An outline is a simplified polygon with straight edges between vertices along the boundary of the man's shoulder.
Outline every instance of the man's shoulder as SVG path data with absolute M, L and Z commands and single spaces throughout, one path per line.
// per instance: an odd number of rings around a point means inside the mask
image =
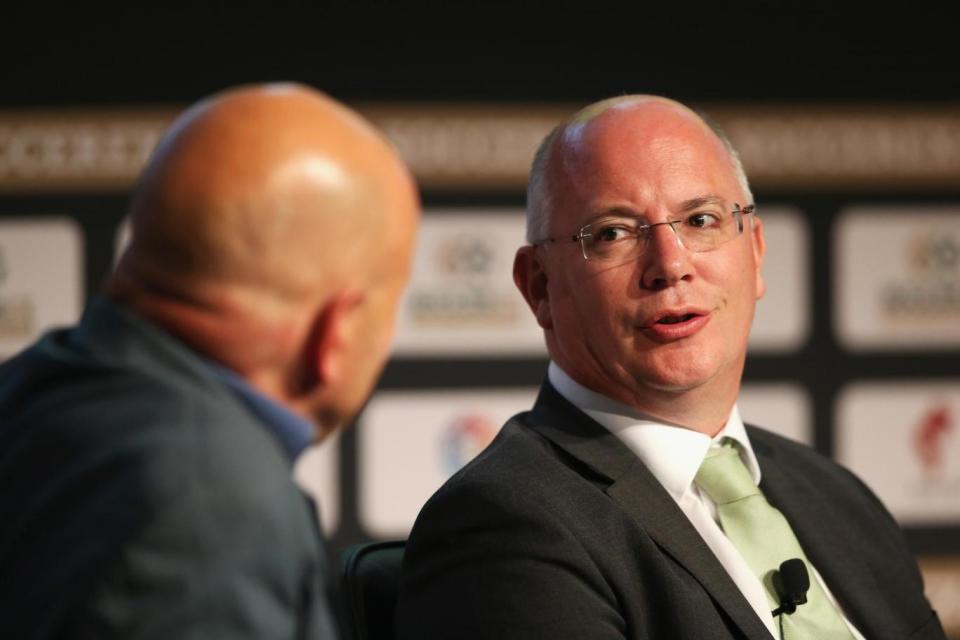
M 171 363 L 161 351 L 153 361 L 149 347 L 129 358 L 128 351 L 139 348 L 138 338 L 129 336 L 123 350 L 99 354 L 77 338 L 75 329 L 52 333 L 0 368 L 0 444 L 7 455 L 0 460 L 4 473 L 44 486 L 72 482 L 76 487 L 125 483 L 138 489 L 137 499 L 159 503 L 196 495 L 203 486 L 245 487 L 254 484 L 268 487 L 289 481 L 289 466 L 274 439 L 229 390 L 201 369 Z M 39 499 L 43 492 L 35 491 L 15 496 L 18 501 Z
M 524 412 L 514 416 L 507 421 L 489 445 L 450 478 L 444 485 L 448 490 L 457 490 L 475 487 L 494 490 L 500 486 L 511 486 L 515 488 L 519 482 L 532 480 L 548 475 L 563 473 L 565 466 L 556 448 L 532 427 L 530 412 Z
M 744 425 L 752 445 L 760 448 L 761 452 L 767 449 L 788 451 L 805 456 L 822 457 L 814 448 L 809 445 L 779 434 L 769 429 L 759 426 L 745 423 Z
M 0 562 L 13 581 L 33 584 L 31 592 L 15 596 L 0 588 L 7 601 L 28 612 L 50 603 L 51 620 L 88 615 L 87 602 L 123 615 L 162 596 L 162 589 L 147 588 L 133 599 L 126 585 L 166 581 L 171 590 L 196 589 L 212 593 L 255 592 L 261 579 L 288 590 L 291 598 L 319 554 L 316 528 L 307 505 L 292 480 L 288 466 L 266 430 L 253 423 L 240 407 L 224 407 L 196 392 L 136 369 L 73 377 L 67 385 L 36 398 L 33 407 L 18 413 L 18 422 L 0 429 L 4 455 L 0 456 L 0 472 L 9 482 L 0 493 L 0 511 L 8 528 L 0 537 Z M 62 549 L 75 548 L 69 562 L 52 563 L 47 558 L 62 558 Z M 269 548 L 269 563 L 262 555 Z
M 592 477 L 591 473 L 535 429 L 529 412 L 524 412 L 508 420 L 498 435 L 488 447 L 447 480 L 425 504 L 418 518 L 420 526 L 460 529 L 469 528 L 473 522 L 480 526 L 517 526 L 546 519 L 568 523 L 580 520 L 584 506 L 597 504 L 598 498 L 602 498 L 605 483 Z
M 53 356 L 41 345 L 37 345 L 0 368 L 0 415 L 3 419 L 4 438 L 83 448 L 84 444 L 113 447 L 132 439 L 143 445 L 173 444 L 177 439 L 189 436 L 195 425 L 225 411 L 225 407 L 217 401 L 222 394 L 199 378 L 174 369 L 148 366 L 100 358 L 79 351 Z
M 765 476 L 775 473 L 779 478 L 787 477 L 794 487 L 801 483 L 803 487 L 814 489 L 822 495 L 824 500 L 848 509 L 850 513 L 863 511 L 879 518 L 885 524 L 893 523 L 893 518 L 876 494 L 854 473 L 836 461 L 807 445 L 755 426 L 747 425 L 747 431 L 761 467 L 761 473 Z
M 849 476 L 850 472 L 828 456 L 824 455 L 808 444 L 789 438 L 764 428 L 749 424 L 745 426 L 754 451 L 762 465 L 765 460 L 792 466 L 802 466 L 812 470 L 845 476 Z
M 7 527 L 0 537 L 0 562 L 12 576 L 27 576 L 33 571 L 70 580 L 76 588 L 69 597 L 78 597 L 106 571 L 129 570 L 130 549 L 163 550 L 154 556 L 164 563 L 194 557 L 241 566 L 256 566 L 263 548 L 273 548 L 277 571 L 293 572 L 296 564 L 316 555 L 316 529 L 308 506 L 292 479 L 288 462 L 272 436 L 231 393 L 216 382 L 167 365 L 139 366 L 142 359 L 104 358 L 65 346 L 63 350 L 29 349 L 3 370 L 0 385 L 0 474 L 8 480 L 0 493 L 0 511 Z M 61 567 L 47 566 L 46 560 L 72 545 L 79 545 L 75 562 Z

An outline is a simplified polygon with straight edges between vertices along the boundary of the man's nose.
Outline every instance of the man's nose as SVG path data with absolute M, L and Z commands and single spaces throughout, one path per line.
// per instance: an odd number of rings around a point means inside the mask
M 657 290 L 672 286 L 681 281 L 693 279 L 693 267 L 690 257 L 692 253 L 684 247 L 676 228 L 677 222 L 664 222 L 652 226 L 648 231 L 641 257 L 642 270 L 641 283 L 645 289 Z

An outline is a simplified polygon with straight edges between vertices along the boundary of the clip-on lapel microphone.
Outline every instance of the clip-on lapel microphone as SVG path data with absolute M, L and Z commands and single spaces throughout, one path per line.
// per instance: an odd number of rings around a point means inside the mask
M 798 605 L 806 604 L 807 600 L 806 595 L 810 585 L 809 575 L 802 559 L 792 558 L 783 562 L 773 577 L 774 585 L 780 597 L 780 607 L 771 612 L 774 617 L 778 616 L 784 613 L 791 614 L 795 612 Z

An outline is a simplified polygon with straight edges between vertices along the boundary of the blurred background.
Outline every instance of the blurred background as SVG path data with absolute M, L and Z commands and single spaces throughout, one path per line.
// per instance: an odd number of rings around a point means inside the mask
M 629 10 L 601 4 L 462 2 L 247 5 L 210 2 L 181 8 L 169 3 L 106 9 L 37 3 L 5 8 L 0 68 L 0 358 L 10 356 L 50 327 L 73 322 L 96 291 L 124 242 L 124 214 L 131 185 L 163 128 L 191 101 L 237 83 L 286 80 L 308 83 L 359 110 L 388 133 L 418 176 L 425 208 L 413 278 L 401 310 L 393 354 L 377 391 L 352 429 L 306 455 L 297 471 L 303 483 L 321 497 L 323 525 L 338 549 L 365 540 L 405 537 L 420 506 L 440 483 L 481 449 L 511 414 L 528 408 L 545 373 L 545 352 L 538 330 L 509 278 L 514 250 L 522 242 L 525 176 L 534 147 L 559 119 L 592 101 L 625 93 L 658 93 L 678 99 L 711 114 L 740 150 L 768 236 L 767 297 L 759 303 L 740 406 L 745 419 L 810 444 L 854 470 L 878 493 L 902 525 L 924 571 L 928 594 L 952 635 L 960 637 L 960 63 L 952 20 L 923 2 L 886 10 L 819 3 L 744 2 L 677 9 L 636 3 Z

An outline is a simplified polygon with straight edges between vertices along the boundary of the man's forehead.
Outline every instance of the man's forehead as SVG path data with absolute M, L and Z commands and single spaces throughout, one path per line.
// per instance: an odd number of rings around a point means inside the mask
M 550 170 L 554 177 L 567 180 L 597 172 L 616 172 L 625 162 L 631 166 L 642 162 L 648 169 L 680 163 L 717 163 L 724 166 L 731 164 L 728 151 L 716 133 L 695 113 L 682 105 L 664 99 L 622 102 L 592 115 L 589 119 L 579 119 L 560 132 L 551 153 Z
M 739 190 L 733 164 L 723 144 L 702 120 L 676 111 L 671 104 L 664 104 L 671 118 L 647 118 L 651 113 L 645 109 L 608 110 L 590 122 L 580 135 L 556 150 L 550 166 L 550 187 L 556 200 L 555 215 L 561 215 L 561 209 L 578 217 L 615 206 L 641 209 L 655 199 L 681 210 L 683 202 L 710 194 L 734 201 Z M 642 111 L 640 119 L 631 117 Z
M 557 148 L 562 153 L 582 153 L 591 151 L 593 147 L 614 141 L 632 141 L 638 144 L 651 143 L 660 138 L 677 137 L 700 141 L 719 141 L 703 120 L 695 113 L 682 105 L 664 99 L 617 102 L 600 111 L 589 112 L 586 116 L 577 117 L 566 126 L 557 140 Z

